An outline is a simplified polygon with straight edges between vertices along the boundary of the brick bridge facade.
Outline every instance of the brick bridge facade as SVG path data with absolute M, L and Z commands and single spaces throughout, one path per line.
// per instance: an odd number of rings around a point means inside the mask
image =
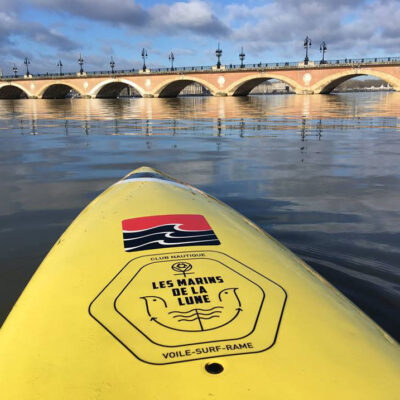
M 341 83 L 348 79 L 363 75 L 369 75 L 382 79 L 391 85 L 395 91 L 400 91 L 400 62 L 390 63 L 353 64 L 336 66 L 332 64 L 309 66 L 300 65 L 281 68 L 262 68 L 222 69 L 183 71 L 174 71 L 114 74 L 89 74 L 62 76 L 9 78 L 0 80 L 0 98 L 65 98 L 72 88 L 83 98 L 116 98 L 124 87 L 132 87 L 141 97 L 175 97 L 187 86 L 195 82 L 199 83 L 215 96 L 245 96 L 255 87 L 266 80 L 275 79 L 285 82 L 297 94 L 328 94 Z

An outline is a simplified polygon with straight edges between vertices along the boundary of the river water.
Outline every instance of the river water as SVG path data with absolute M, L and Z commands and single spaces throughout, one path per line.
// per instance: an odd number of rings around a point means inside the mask
M 242 98 L 186 97 L 174 99 L 143 99 L 89 100 L 83 99 L 49 100 L 0 100 L 0 323 L 2 322 L 43 258 L 60 235 L 82 209 L 103 190 L 130 171 L 142 165 L 151 166 L 198 187 L 225 202 L 252 220 L 296 253 L 346 295 L 396 339 L 400 338 L 400 92 L 367 93 L 303 96 L 290 95 L 258 96 Z

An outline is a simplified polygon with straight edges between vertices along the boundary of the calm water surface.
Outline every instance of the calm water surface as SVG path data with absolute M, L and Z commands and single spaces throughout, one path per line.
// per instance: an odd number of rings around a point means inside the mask
M 143 165 L 154 167 L 200 188 L 225 202 L 254 221 L 306 261 L 351 299 L 395 338 L 400 339 L 400 93 L 360 93 L 325 96 L 257 96 L 246 98 L 203 98 L 96 100 L 0 100 L 0 323 L 4 319 L 35 270 L 58 237 L 85 205 L 107 187 L 133 169 Z

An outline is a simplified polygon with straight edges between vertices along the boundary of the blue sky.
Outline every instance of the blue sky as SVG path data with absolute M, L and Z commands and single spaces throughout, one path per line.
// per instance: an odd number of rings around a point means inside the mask
M 5 74 L 10 74 L 14 63 L 23 71 L 23 59 L 26 55 L 31 61 L 31 72 L 57 72 L 57 60 L 62 59 L 65 71 L 76 71 L 78 67 L 77 60 L 82 52 L 87 70 L 100 70 L 109 69 L 110 56 L 114 58 L 117 69 L 137 67 L 141 65 L 140 52 L 143 47 L 148 49 L 148 66 L 169 66 L 168 55 L 171 50 L 175 53 L 175 65 L 210 65 L 216 62 L 214 52 L 219 41 L 223 50 L 222 63 L 239 63 L 238 55 L 243 45 L 247 63 L 257 62 L 294 61 L 304 58 L 303 39 L 308 34 L 312 39 L 310 59 L 320 59 L 319 45 L 323 39 L 328 45 L 327 59 L 377 56 L 400 56 L 400 0 L 388 0 L 282 0 L 238 2 L 233 0 L 215 1 L 193 0 L 189 1 L 83 0 L 0 0 L 0 66 Z

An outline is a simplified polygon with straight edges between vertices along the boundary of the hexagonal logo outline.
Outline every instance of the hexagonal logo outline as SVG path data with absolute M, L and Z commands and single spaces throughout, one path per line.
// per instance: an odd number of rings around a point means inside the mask
M 282 286 L 232 257 L 221 252 L 210 250 L 174 252 L 141 256 L 130 260 L 99 293 L 89 305 L 89 314 L 93 318 L 128 350 L 132 354 L 141 361 L 151 364 L 159 365 L 225 356 L 255 353 L 266 351 L 276 343 L 287 299 L 287 293 Z M 224 331 L 223 327 L 230 324 L 232 320 L 226 323 L 202 330 L 191 330 L 193 335 L 199 337 L 199 332 L 204 335 L 208 335 L 208 340 L 170 344 L 158 343 L 146 334 L 146 330 L 135 325 L 117 306 L 118 301 L 131 284 L 131 290 L 140 290 L 133 287 L 132 283 L 145 268 L 150 268 L 157 263 L 161 266 L 166 263 L 175 262 L 180 259 L 188 262 L 198 260 L 219 263 L 223 269 L 227 269 L 232 276 L 238 275 L 243 281 L 247 281 L 247 285 L 256 286 L 262 294 L 255 319 L 251 326 L 251 330 L 244 335 L 229 340 L 224 336 L 218 338 L 218 334 L 229 332 L 230 328 L 234 329 L 233 325 Z M 131 305 L 131 301 L 148 297 L 160 299 L 159 303 L 167 309 L 167 302 L 160 296 L 139 296 L 143 293 L 134 292 L 134 296 L 127 292 L 128 305 L 135 319 L 139 303 Z M 191 321 L 202 322 L 201 318 L 211 319 L 204 316 L 221 317 L 216 311 L 205 310 L 201 317 L 197 314 L 197 319 L 185 319 L 187 326 Z M 251 311 L 247 311 L 247 317 L 235 321 L 236 327 L 243 330 L 244 322 L 254 317 L 255 305 Z M 236 300 L 241 304 L 235 287 L 222 289 L 218 295 L 221 302 L 221 292 L 227 295 L 230 288 L 231 300 L 236 294 Z M 225 303 L 217 303 L 215 291 L 210 310 L 217 309 L 224 309 Z M 204 310 L 199 308 L 181 312 L 181 317 L 190 312 L 189 318 L 195 316 L 196 310 Z M 143 322 L 144 311 L 140 311 L 142 315 L 138 317 L 139 324 L 146 324 L 149 331 L 149 322 Z M 150 322 L 155 319 L 149 311 L 147 299 L 145 301 Z M 190 332 L 159 323 L 164 327 L 178 331 Z M 171 332 L 169 337 L 179 341 L 179 334 L 174 336 Z M 156 331 L 157 334 L 168 338 L 164 331 Z M 209 333 L 213 330 L 217 332 L 215 338 Z M 250 287 L 252 303 L 256 303 Z M 168 352 L 159 351 L 163 348 L 174 351 Z M 213 354 L 201 353 L 213 349 Z M 249 293 L 249 288 L 244 287 L 244 293 Z M 242 341 L 248 337 L 247 343 Z M 172 311 L 167 314 L 179 313 Z

